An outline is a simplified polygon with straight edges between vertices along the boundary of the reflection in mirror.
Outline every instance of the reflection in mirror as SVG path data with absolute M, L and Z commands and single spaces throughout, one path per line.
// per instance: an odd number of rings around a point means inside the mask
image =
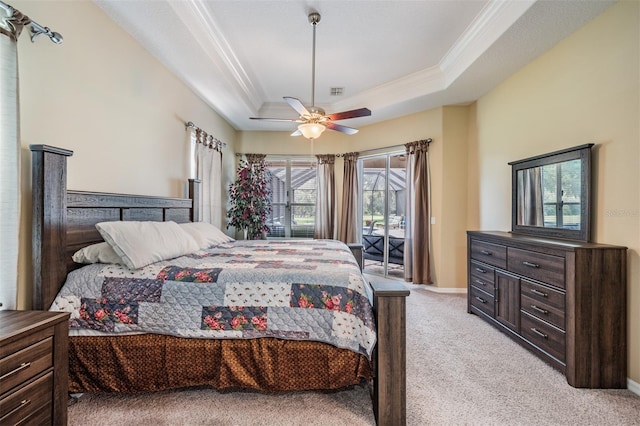
M 520 170 L 517 171 L 517 221 L 518 225 L 573 229 L 579 230 L 581 226 L 581 163 L 579 159 Z
M 512 232 L 532 235 L 590 241 L 590 216 L 591 148 L 593 144 L 583 145 L 508 163 L 512 166 Z

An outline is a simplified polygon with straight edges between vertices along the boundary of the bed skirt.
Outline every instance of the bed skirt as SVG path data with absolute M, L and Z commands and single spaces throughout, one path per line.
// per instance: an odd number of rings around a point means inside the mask
M 304 390 L 335 390 L 369 381 L 372 376 L 372 365 L 364 355 L 319 342 L 281 340 L 273 338 L 220 340 L 180 338 L 172 336 L 149 334 L 109 337 L 69 337 L 69 392 L 147 392 L 198 386 L 209 386 L 220 390 L 231 389 L 250 389 L 268 392 L 278 392 Z

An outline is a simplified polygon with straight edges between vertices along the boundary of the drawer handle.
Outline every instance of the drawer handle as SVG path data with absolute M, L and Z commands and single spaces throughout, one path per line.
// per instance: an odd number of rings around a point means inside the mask
M 13 409 L 0 419 L 0 423 L 4 423 L 4 421 L 8 419 L 17 412 L 23 408 L 28 406 L 31 402 L 31 400 L 27 399 L 23 399 L 17 407 Z
M 540 308 L 535 305 L 531 305 L 531 308 L 537 312 L 538 312 L 545 315 L 549 313 L 547 310 Z
M 541 266 L 538 264 L 526 261 L 522 261 L 523 265 L 534 268 L 538 268 Z
M 532 293 L 542 297 L 548 297 L 547 293 L 545 293 L 535 289 L 531 289 L 531 291 Z
M 480 297 L 476 296 L 475 299 L 476 299 L 482 303 L 485 304 L 488 302 L 486 300 Z
M 475 270 L 480 273 L 484 273 L 488 272 L 486 270 L 482 268 L 476 267 Z
M 549 338 L 548 337 L 548 335 L 543 333 L 535 328 L 535 327 L 531 328 L 530 329 L 530 330 L 539 336 L 545 339 Z
M 482 281 L 477 279 L 476 278 L 475 283 L 479 284 L 483 286 L 487 286 L 485 285 L 487 284 Z
M 20 365 L 20 366 L 0 377 L 0 381 L 4 380 L 17 373 L 30 367 L 30 362 L 25 362 Z
M 492 252 L 485 250 L 481 250 L 480 253 L 487 256 L 492 256 L 493 254 Z

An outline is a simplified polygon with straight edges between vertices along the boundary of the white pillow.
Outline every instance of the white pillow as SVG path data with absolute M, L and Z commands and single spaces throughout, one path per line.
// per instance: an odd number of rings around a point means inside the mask
M 223 244 L 224 243 L 234 241 L 234 239 L 227 235 L 214 225 L 204 222 L 190 222 L 179 224 L 181 228 L 193 237 L 196 241 L 201 249 L 205 249 L 215 245 Z
M 76 251 L 72 257 L 73 261 L 77 263 L 88 264 L 96 263 L 115 264 L 123 264 L 121 259 L 108 243 L 104 242 L 101 243 L 93 244 Z
M 172 221 L 165 222 L 137 221 L 111 221 L 96 224 L 96 228 L 104 239 L 120 257 L 125 265 L 131 269 L 137 269 L 149 264 L 195 252 L 199 250 L 198 243 L 176 223 Z

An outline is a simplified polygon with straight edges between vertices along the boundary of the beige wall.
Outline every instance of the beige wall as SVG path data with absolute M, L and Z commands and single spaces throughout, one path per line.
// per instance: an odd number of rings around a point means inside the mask
M 467 260 L 466 238 L 467 222 L 467 151 L 470 123 L 469 113 L 472 108 L 468 107 L 454 107 L 450 106 L 444 108 L 443 121 L 443 157 L 441 163 L 443 167 L 441 198 L 436 201 L 442 211 L 436 219 L 441 222 L 440 228 L 441 234 L 438 239 L 441 245 L 441 260 L 439 264 L 439 284 L 443 286 L 461 288 L 467 288 L 466 264 Z
M 191 121 L 229 144 L 225 152 L 225 187 L 234 172 L 233 153 L 237 132 L 90 1 L 11 1 L 12 5 L 37 22 L 61 33 L 65 39 L 63 44 L 55 45 L 42 35 L 32 45 L 26 28 L 18 42 L 20 85 L 22 165 L 22 207 L 19 285 L 19 308 L 29 308 L 31 301 L 30 283 L 31 223 L 30 144 L 46 144 L 73 150 L 74 154 L 68 161 L 68 185 L 70 189 L 170 196 L 184 196 L 188 167 L 185 121 Z
M 624 1 L 615 5 L 581 29 L 523 68 L 477 102 L 477 139 L 469 149 L 470 176 L 468 201 L 473 211 L 477 202 L 478 218 L 469 218 L 470 228 L 510 230 L 510 169 L 507 162 L 547 152 L 591 142 L 597 144 L 594 148 L 594 177 L 593 240 L 600 243 L 628 246 L 628 298 L 629 378 L 640 383 L 640 173 L 640 106 L 639 67 L 640 35 L 639 30 L 640 4 L 636 1 Z

